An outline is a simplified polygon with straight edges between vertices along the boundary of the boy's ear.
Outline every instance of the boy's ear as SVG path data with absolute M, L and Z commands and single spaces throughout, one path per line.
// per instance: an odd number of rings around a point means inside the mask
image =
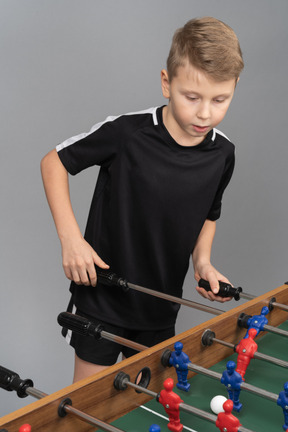
M 162 93 L 164 97 L 165 98 L 169 99 L 170 97 L 170 86 L 168 74 L 167 70 L 163 69 L 162 71 L 161 69 L 161 81 Z

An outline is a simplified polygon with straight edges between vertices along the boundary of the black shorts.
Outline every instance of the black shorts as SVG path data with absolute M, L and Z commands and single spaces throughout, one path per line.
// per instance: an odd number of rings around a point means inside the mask
M 110 366 L 116 363 L 119 355 L 121 353 L 127 358 L 137 353 L 137 351 L 103 338 L 97 340 L 92 336 L 82 336 L 72 331 L 71 339 L 66 337 L 69 343 L 75 350 L 75 352 L 80 359 L 97 365 Z M 167 329 L 152 331 L 133 330 L 123 328 L 106 323 L 100 320 L 96 320 L 90 316 L 77 309 L 76 314 L 87 318 L 95 324 L 102 324 L 105 331 L 113 334 L 133 341 L 148 347 L 153 346 L 174 336 L 175 334 L 175 325 Z

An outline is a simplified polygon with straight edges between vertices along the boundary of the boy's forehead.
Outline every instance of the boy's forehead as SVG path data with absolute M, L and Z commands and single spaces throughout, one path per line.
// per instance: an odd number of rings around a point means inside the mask
M 235 79 L 225 80 L 221 81 L 217 81 L 210 76 L 206 73 L 195 67 L 187 61 L 182 65 L 178 66 L 174 79 L 188 91 L 194 92 L 203 88 L 204 90 L 208 85 L 211 89 L 214 88 L 216 92 L 224 93 L 229 92 L 235 88 Z

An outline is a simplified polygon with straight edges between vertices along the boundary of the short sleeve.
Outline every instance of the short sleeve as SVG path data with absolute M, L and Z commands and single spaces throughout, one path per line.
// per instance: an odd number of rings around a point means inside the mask
M 112 162 L 119 148 L 119 143 L 121 139 L 120 134 L 120 130 L 117 119 L 120 117 L 108 117 L 104 122 L 95 124 L 88 133 L 83 133 L 72 137 L 57 145 L 56 149 L 59 157 L 65 168 L 70 174 L 74 175 L 87 168 L 96 165 L 108 167 Z
M 234 147 L 233 149 L 233 154 L 231 151 L 231 154 L 229 158 L 227 158 L 227 159 L 222 177 L 218 187 L 216 195 L 208 215 L 207 219 L 214 221 L 220 218 L 222 205 L 222 199 L 224 192 L 230 181 L 234 170 L 235 162 L 235 156 Z

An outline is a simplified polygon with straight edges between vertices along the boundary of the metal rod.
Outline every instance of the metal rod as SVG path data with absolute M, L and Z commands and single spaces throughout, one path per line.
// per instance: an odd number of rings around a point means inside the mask
M 214 341 L 222 345 L 233 349 L 234 351 L 235 345 L 235 344 L 230 343 L 226 341 L 221 340 L 214 337 L 212 338 L 210 338 Z
M 269 356 L 265 354 L 257 352 L 255 352 L 253 358 L 258 359 L 272 363 L 285 368 L 288 368 L 288 362 L 285 361 L 274 357 Z M 216 338 L 212 338 L 212 340 L 218 343 L 231 348 L 234 349 L 235 345 L 234 345 L 230 343 Z
M 33 387 L 27 387 L 29 388 L 25 389 L 26 394 L 31 396 L 37 399 L 41 399 L 49 395 Z
M 240 293 L 240 298 L 245 298 L 243 299 L 251 300 L 257 297 L 254 295 L 253 295 L 243 292 Z
M 150 390 L 146 388 L 139 385 L 133 383 L 129 381 L 125 381 L 125 385 L 126 384 L 134 389 L 144 393 L 155 398 L 159 395 L 157 393 Z
M 225 311 L 198 303 L 187 299 L 177 297 L 157 291 L 147 288 L 130 283 L 127 282 L 127 286 L 132 289 L 157 297 L 193 308 L 216 315 L 220 315 L 225 312 Z
M 203 418 L 212 422 L 215 423 L 217 419 L 217 416 L 208 412 L 207 412 L 195 407 L 193 407 L 184 403 L 180 403 L 179 406 L 180 409 L 186 412 L 194 414 L 201 418 Z
M 243 382 L 241 384 L 241 389 L 245 389 L 247 391 L 270 400 L 274 402 L 277 402 L 278 398 L 278 395 L 274 393 L 264 390 L 266 389 L 261 389 L 254 386 L 250 384 Z
M 275 302 L 270 303 L 275 307 L 279 307 L 278 308 L 288 312 L 288 306 L 286 305 Z
M 278 395 L 259 388 L 249 384 L 243 381 L 240 385 L 241 389 L 245 390 L 262 397 L 270 400 L 277 403 Z M 189 370 L 193 371 L 212 378 L 219 380 L 221 380 L 222 375 L 219 373 L 203 367 L 192 363 L 191 362 L 187 365 Z
M 110 432 L 123 432 L 123 430 L 115 427 L 98 419 L 83 412 L 75 408 L 68 404 L 67 403 L 64 407 L 65 412 L 72 414 L 94 426 L 99 427 L 105 431 Z M 27 387 L 29 388 L 25 389 L 26 394 L 31 396 L 37 399 L 41 399 L 49 395 L 33 387 Z
M 257 351 L 254 355 L 254 358 L 269 362 L 285 368 L 288 368 L 288 362 L 274 357 L 272 357 L 268 355 L 261 353 L 257 353 Z
M 116 335 L 110 333 L 103 330 L 101 331 L 101 336 L 105 339 L 107 339 L 111 341 L 125 346 L 136 350 L 137 351 L 142 351 L 148 348 L 148 347 L 143 345 L 129 340 Z
M 284 304 L 279 303 L 275 301 L 272 301 L 271 304 L 273 306 L 288 312 L 288 306 Z M 257 296 L 242 292 L 241 291 L 240 298 L 243 298 L 249 300 L 255 299 Z
M 128 288 L 166 300 L 170 301 L 210 313 L 216 315 L 220 315 L 225 311 L 218 309 L 214 308 L 186 299 L 181 298 L 161 292 L 128 282 L 127 280 L 117 275 L 113 272 L 109 270 L 104 270 L 96 266 L 97 276 L 97 280 L 101 283 L 105 285 L 112 286 L 117 286 L 127 291 Z
M 197 303 L 189 300 L 176 297 L 137 285 L 127 282 L 127 280 L 123 278 L 118 276 L 113 272 L 109 270 L 104 270 L 96 266 L 98 280 L 105 285 L 112 286 L 117 286 L 125 289 L 129 288 L 137 290 L 141 292 L 149 294 L 157 297 L 181 304 L 213 314 L 218 315 L 222 314 L 224 311 Z M 248 300 L 255 299 L 257 296 L 246 293 L 242 291 L 242 288 L 238 288 L 235 298 L 237 300 L 242 297 Z M 272 298 L 270 304 L 273 306 L 288 311 L 288 306 L 280 304 L 274 301 L 276 299 Z M 208 292 L 211 288 L 208 281 L 202 280 L 207 286 L 207 283 L 209 287 Z M 235 290 L 230 284 L 226 284 L 230 289 Z M 229 294 L 223 297 L 230 297 L 229 290 L 224 292 Z M 221 291 L 221 281 L 219 281 Z
M 279 329 L 279 328 L 268 325 L 264 325 L 263 328 L 266 331 L 268 331 L 275 334 L 282 336 L 288 337 L 288 331 L 282 330 L 284 329 Z
M 105 431 L 112 432 L 123 432 L 123 430 L 122 430 L 102 421 L 83 412 L 69 405 L 65 405 L 64 408 L 66 412 L 72 414 L 90 424 L 94 426 L 95 426 L 99 427 Z

